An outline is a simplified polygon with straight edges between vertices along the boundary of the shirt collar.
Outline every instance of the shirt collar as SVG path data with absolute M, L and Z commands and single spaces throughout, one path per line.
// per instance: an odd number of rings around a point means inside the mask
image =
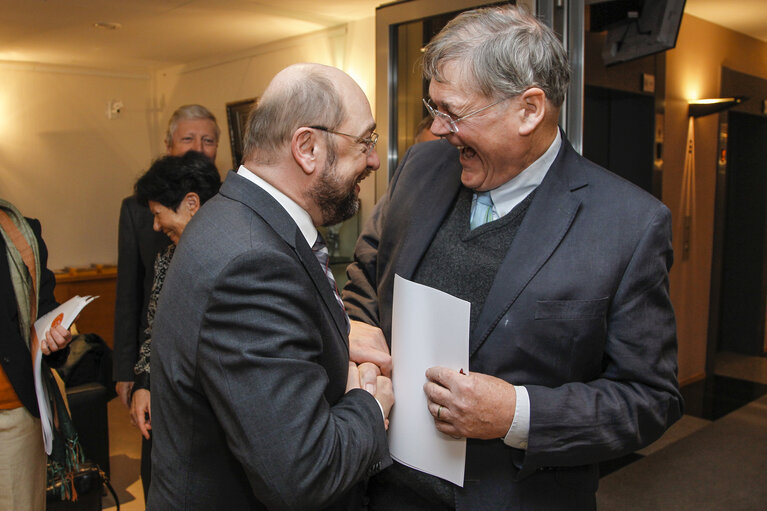
M 269 183 L 242 165 L 237 169 L 237 174 L 249 180 L 261 188 L 277 201 L 286 211 L 295 222 L 310 247 L 312 247 L 317 238 L 318 232 L 311 219 L 309 213 L 302 208 L 294 201 L 289 197 Z
M 558 129 L 556 137 L 544 154 L 519 174 L 507 182 L 491 191 L 491 196 L 494 206 L 499 218 L 507 214 L 543 181 L 560 148 L 562 140 Z

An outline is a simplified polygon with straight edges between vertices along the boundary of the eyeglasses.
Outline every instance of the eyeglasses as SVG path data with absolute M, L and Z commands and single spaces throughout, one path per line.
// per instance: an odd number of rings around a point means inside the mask
M 456 133 L 459 131 L 457 123 L 463 120 L 480 113 L 504 101 L 509 98 L 504 98 L 479 109 L 457 118 L 454 118 L 452 115 L 441 112 L 437 108 L 431 101 L 431 99 L 423 98 L 423 102 L 429 113 L 435 120 L 439 119 L 446 123 L 451 133 Z
M 377 133 L 373 132 L 370 137 L 364 138 L 349 134 L 340 132 L 321 126 L 309 126 L 309 128 L 319 130 L 338 135 L 346 136 L 354 139 L 355 143 L 363 144 L 365 147 L 365 151 L 368 155 L 374 149 L 377 143 L 379 136 Z

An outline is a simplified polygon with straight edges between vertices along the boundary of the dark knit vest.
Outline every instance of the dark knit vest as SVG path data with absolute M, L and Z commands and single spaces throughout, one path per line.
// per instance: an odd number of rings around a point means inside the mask
M 441 226 L 430 246 L 418 266 L 413 278 L 415 282 L 435 288 L 467 301 L 471 302 L 471 314 L 470 331 L 473 331 L 496 274 L 515 236 L 535 193 L 531 193 L 505 216 L 471 230 L 469 225 L 472 199 L 472 191 L 462 187 L 451 212 Z

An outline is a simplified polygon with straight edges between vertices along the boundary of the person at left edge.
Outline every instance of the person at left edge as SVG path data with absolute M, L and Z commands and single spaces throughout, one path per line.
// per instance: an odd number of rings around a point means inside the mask
M 279 510 L 360 509 L 362 480 L 391 464 L 385 436 L 385 418 L 394 401 L 390 379 L 378 376 L 375 396 L 360 388 L 358 368 L 349 362 L 347 316 L 331 283 L 316 226 L 335 224 L 357 213 L 360 181 L 379 166 L 374 122 L 368 101 L 359 86 L 341 70 L 317 64 L 297 64 L 280 71 L 268 86 L 248 120 L 244 148 L 244 164 L 228 175 L 218 194 L 208 201 L 186 225 L 167 273 L 154 320 L 151 369 L 153 453 L 148 509 L 155 511 L 227 509 Z
M 29 271 L 8 230 L 0 226 L 0 290 L 0 353 L 0 475 L 0 510 L 44 511 L 45 507 L 46 473 L 47 457 L 44 450 L 38 406 L 33 377 L 33 368 L 30 347 L 31 330 L 35 320 L 59 306 L 54 297 L 55 277 L 47 267 L 47 249 L 41 235 L 41 226 L 38 220 L 26 218 L 10 203 L 0 198 L 0 209 L 12 222 L 32 250 L 36 267 L 39 271 L 38 285 L 34 294 Z M 58 367 L 66 361 L 72 336 L 67 329 L 57 324 L 40 341 L 40 347 L 49 366 Z M 37 294 L 37 317 L 30 317 L 29 299 Z

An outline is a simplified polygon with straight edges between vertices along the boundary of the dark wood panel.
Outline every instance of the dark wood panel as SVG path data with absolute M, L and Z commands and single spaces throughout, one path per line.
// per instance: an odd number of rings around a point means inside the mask
M 61 304 L 74 296 L 100 296 L 85 308 L 76 322 L 76 327 L 80 333 L 94 333 L 102 337 L 109 347 L 113 348 L 114 343 L 113 336 L 117 272 L 115 267 L 98 268 L 72 269 L 65 273 L 56 273 L 56 280 L 55 297 Z

